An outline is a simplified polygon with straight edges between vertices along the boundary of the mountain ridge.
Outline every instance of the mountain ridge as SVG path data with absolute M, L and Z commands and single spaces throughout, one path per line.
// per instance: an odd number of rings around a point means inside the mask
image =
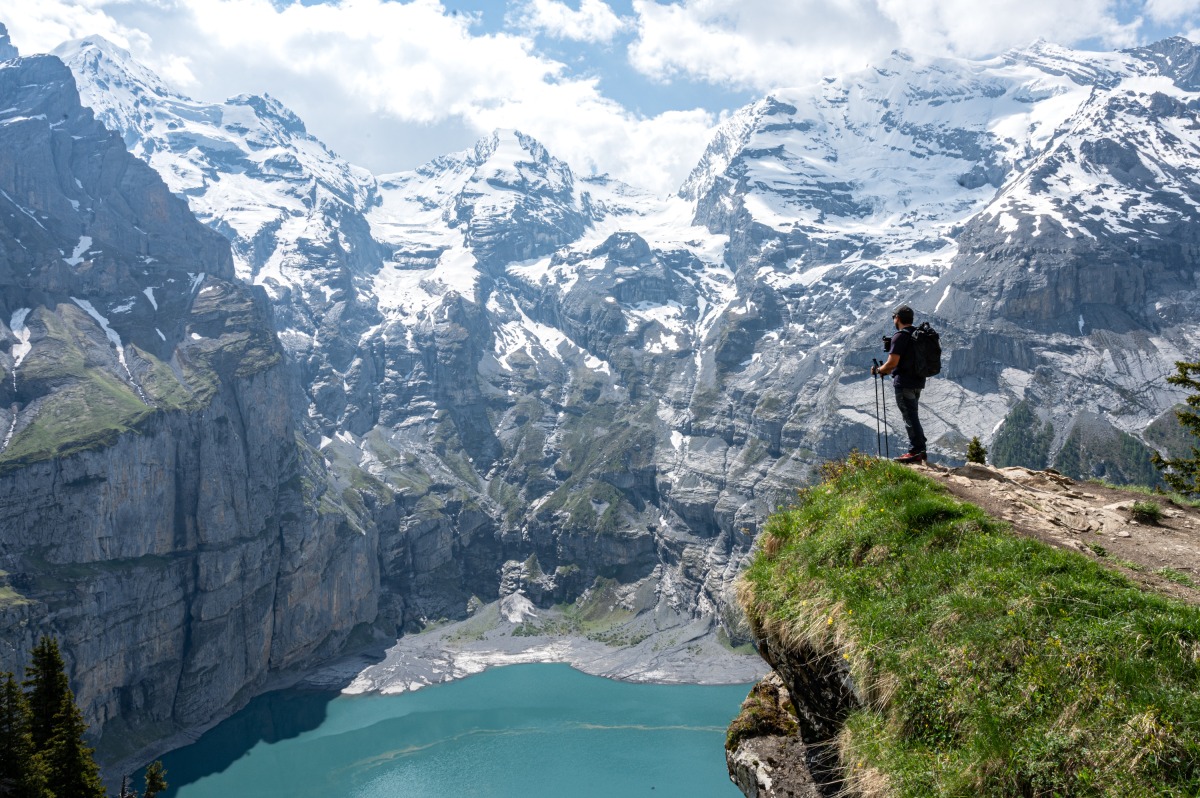
M 1102 444 L 1106 436 L 1148 458 L 1151 425 L 1164 425 L 1181 394 L 1158 379 L 1198 342 L 1194 205 L 1199 166 L 1188 148 L 1200 120 L 1192 67 L 1198 48 L 1172 39 L 1139 53 L 1084 54 L 1044 44 L 981 62 L 896 55 L 877 68 L 778 91 L 732 116 L 676 196 L 662 198 L 605 177 L 581 177 L 526 134 L 504 130 L 408 172 L 376 177 L 336 156 L 276 101 L 249 96 L 202 104 L 167 90 L 118 49 L 86 41 L 63 47 L 86 103 L 228 246 L 229 289 L 250 298 L 284 370 L 273 377 L 275 425 L 297 448 L 280 474 L 319 517 L 313 529 L 364 572 L 338 595 L 354 594 L 352 618 L 391 636 L 462 618 L 493 601 L 526 599 L 541 607 L 605 599 L 608 612 L 630 614 L 637 635 L 704 629 L 740 642 L 746 631 L 729 591 L 761 521 L 826 459 L 870 448 L 876 413 L 869 367 L 892 307 L 907 300 L 942 329 L 946 369 L 922 399 L 933 454 L 954 461 L 972 436 L 1033 435 L 1016 424 L 1022 405 L 1048 430 L 1046 454 L 1098 476 L 1136 472 Z M 139 286 L 92 309 L 109 320 L 131 295 L 138 313 L 150 313 L 162 286 Z M 74 233 L 60 253 L 63 289 L 71 290 L 91 252 Z M 4 309 L 8 359 L 26 358 L 31 318 Z M 1108 184 L 1137 202 L 1092 213 L 1073 200 Z M 307 570 L 304 587 L 318 593 L 328 575 Z M 98 324 L 89 334 L 100 353 L 110 340 Z M 96 318 L 73 302 L 72 325 Z M 316 630 L 333 616 L 321 609 L 305 629 Z M 79 211 L 64 199 L 57 212 L 66 220 Z M 114 354 L 106 372 L 125 379 Z

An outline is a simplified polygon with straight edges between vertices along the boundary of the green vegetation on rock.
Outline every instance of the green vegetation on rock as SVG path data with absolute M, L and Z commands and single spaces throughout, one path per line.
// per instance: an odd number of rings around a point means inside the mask
M 1106 425 L 1099 429 L 1077 422 L 1068 435 L 1054 462 L 1055 468 L 1065 475 L 1078 479 L 1100 477 L 1117 484 L 1157 485 L 1162 482 L 1152 462 L 1152 451 L 1131 435 Z
M 735 750 L 742 740 L 755 737 L 781 735 L 795 735 L 798 731 L 798 725 L 794 716 L 784 709 L 780 694 L 780 687 L 773 680 L 764 679 L 756 683 L 742 706 L 742 710 L 727 730 L 725 748 L 730 751 Z
M 904 796 L 1196 796 L 1200 783 L 1200 608 L 1142 591 L 1120 575 L 1085 556 L 1020 537 L 976 507 L 955 500 L 935 482 L 903 466 L 856 455 L 824 469 L 826 481 L 802 492 L 797 506 L 772 517 L 741 587 L 741 599 L 756 630 L 788 648 L 811 649 L 850 677 L 863 703 L 851 710 L 836 741 L 849 793 Z
M 1200 435 L 1200 362 L 1176 361 L 1176 374 L 1167 377 L 1167 383 L 1187 388 L 1192 391 L 1186 399 L 1186 406 L 1177 410 L 1175 414 L 1179 426 L 1186 434 L 1188 444 L 1186 453 L 1169 452 L 1172 456 L 1169 460 L 1156 453 L 1153 457 L 1154 465 L 1163 472 L 1163 479 L 1175 490 L 1193 495 L 1200 494 L 1200 450 L 1197 446 L 1197 439 Z
M 1046 467 L 1054 434 L 1053 426 L 1049 423 L 1041 423 L 1027 402 L 1021 401 L 1012 408 L 999 429 L 993 442 L 991 452 L 993 465 L 999 467 L 1021 466 L 1039 471 Z

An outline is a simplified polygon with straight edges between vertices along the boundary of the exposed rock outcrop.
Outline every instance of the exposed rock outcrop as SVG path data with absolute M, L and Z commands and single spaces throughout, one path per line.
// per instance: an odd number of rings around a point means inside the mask
M 299 437 L 290 398 L 294 391 L 264 292 L 236 281 L 228 242 L 199 223 L 154 171 L 127 153 L 122 142 L 79 104 L 70 71 L 55 57 L 11 60 L 0 69 L 0 146 L 7 156 L 0 160 L 0 332 L 16 345 L 0 356 L 3 436 L 0 446 L 0 669 L 20 672 L 38 635 L 55 634 L 65 651 L 76 696 L 109 759 L 178 731 L 203 725 L 233 710 L 281 670 L 337 652 L 357 627 L 375 621 L 379 594 L 378 532 L 370 516 L 344 504 L 319 457 Z

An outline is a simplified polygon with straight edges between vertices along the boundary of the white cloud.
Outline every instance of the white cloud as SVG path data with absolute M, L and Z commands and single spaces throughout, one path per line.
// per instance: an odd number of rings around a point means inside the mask
M 627 27 L 628 23 L 615 14 L 609 5 L 601 0 L 582 0 L 577 11 L 559 0 L 528 0 L 517 15 L 518 24 L 531 31 L 544 33 L 556 38 L 597 43 L 609 43 L 619 31 Z
M 1193 25 L 1200 21 L 1200 8 L 1195 0 L 1147 0 L 1145 10 L 1148 16 L 1156 22 L 1165 23 L 1187 22 Z
M 796 85 L 879 61 L 893 49 L 902 48 L 925 54 L 982 57 L 1044 38 L 1066 45 L 1097 39 L 1113 47 L 1136 44 L 1138 21 L 1123 25 L 1116 17 L 1117 0 L 1074 0 L 1069 4 L 1032 0 L 1009 0 L 1003 4 L 971 0 L 797 0 L 784 4 L 769 0 L 684 0 L 666 5 L 650 0 L 634 0 L 639 36 L 629 51 L 633 65 L 645 74 L 666 79 L 677 76 L 762 91 L 786 85 Z M 1195 0 L 1150 0 L 1166 4 Z
M 0 0 L 0 19 L 8 28 L 13 42 L 23 54 L 46 53 L 64 41 L 92 35 L 100 35 L 127 49 L 134 49 L 135 44 L 146 44 L 146 37 L 121 25 L 104 11 L 105 0 L 84 0 L 80 2 L 69 2 L 65 0 L 41 0 L 35 3 L 24 0 Z
M 575 78 L 564 64 L 538 52 L 531 30 L 568 40 L 615 41 L 623 26 L 637 24 L 638 35 L 629 53 L 633 66 L 654 77 L 679 77 L 759 91 L 864 67 L 898 47 L 931 54 L 984 55 L 1042 37 L 1066 44 L 1097 39 L 1116 45 L 1133 44 L 1140 19 L 1123 26 L 1114 15 L 1119 0 L 1075 0 L 1069 5 L 1045 0 L 1009 0 L 1005 3 L 953 0 L 679 0 L 671 3 L 633 0 L 634 17 L 622 20 L 604 0 L 583 0 L 569 8 L 562 0 L 521 0 L 515 19 L 524 31 L 483 32 L 478 16 L 451 13 L 437 0 L 332 0 L 318 5 L 261 0 L 0 0 L 0 15 L 23 53 L 44 52 L 69 39 L 98 33 L 125 47 L 177 89 L 212 102 L 240 93 L 273 94 L 299 114 L 313 133 L 347 158 L 378 173 L 408 168 L 436 155 L 466 147 L 495 127 L 516 128 L 536 137 L 582 172 L 603 171 L 662 192 L 674 191 L 703 151 L 714 121 L 712 109 L 645 115 L 615 102 L 600 89 L 611 76 Z M 1143 15 L 1184 20 L 1196 30 L 1194 0 L 1147 0 Z M 638 87 L 622 87 L 632 106 L 638 101 Z
M 533 136 L 582 173 L 604 172 L 663 193 L 674 191 L 702 153 L 716 119 L 706 111 L 672 112 L 649 117 L 630 111 L 602 94 L 596 80 L 567 77 L 564 65 L 538 54 L 530 37 L 504 32 L 480 34 L 475 16 L 449 13 L 437 0 L 350 0 L 309 6 L 260 0 L 47 0 L 8 11 L 2 7 L 13 0 L 0 0 L 0 19 L 9 14 L 14 43 L 25 52 L 48 51 L 64 40 L 99 32 L 126 48 L 180 91 L 213 102 L 241 93 L 271 93 L 299 114 L 311 132 L 347 158 L 378 173 L 412 167 L 429 158 L 466 147 L 495 128 L 515 128 Z M 584 1 L 573 20 L 604 28 L 608 6 Z

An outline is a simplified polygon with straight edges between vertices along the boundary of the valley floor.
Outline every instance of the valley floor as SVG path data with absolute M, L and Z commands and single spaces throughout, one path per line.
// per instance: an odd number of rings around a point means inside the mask
M 346 693 L 401 693 L 479 673 L 491 667 L 528 663 L 565 663 L 587 674 L 627 681 L 708 685 L 750 683 L 760 678 L 769 670 L 765 662 L 748 647 L 731 649 L 712 620 L 681 621 L 665 624 L 640 615 L 601 634 L 557 634 L 552 631 L 560 619 L 558 610 L 533 610 L 521 594 L 514 594 L 480 609 L 471 618 L 400 638 L 380 656 L 362 656 L 340 660 L 307 676 L 304 685 L 340 689 Z

